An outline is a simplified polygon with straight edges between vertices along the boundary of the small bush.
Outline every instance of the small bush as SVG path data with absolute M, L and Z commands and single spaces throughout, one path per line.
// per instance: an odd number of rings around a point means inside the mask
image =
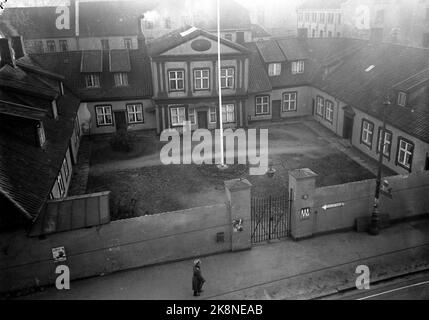
M 126 131 L 118 131 L 110 140 L 110 145 L 113 150 L 118 151 L 125 152 L 129 152 L 133 150 L 134 145 L 133 136 Z

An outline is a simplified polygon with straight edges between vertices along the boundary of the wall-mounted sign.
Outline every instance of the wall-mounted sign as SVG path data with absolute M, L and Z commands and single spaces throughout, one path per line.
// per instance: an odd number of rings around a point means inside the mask
M 342 207 L 346 204 L 342 202 L 339 203 L 327 204 L 326 204 L 321 207 L 323 208 L 321 209 L 326 210 L 339 207 Z
M 57 248 L 52 248 L 52 255 L 55 262 L 67 261 L 66 260 L 66 255 L 65 248 L 63 247 L 55 247 Z
M 307 207 L 308 208 L 301 208 L 300 211 L 300 218 L 301 220 L 305 220 L 310 218 L 311 208 Z

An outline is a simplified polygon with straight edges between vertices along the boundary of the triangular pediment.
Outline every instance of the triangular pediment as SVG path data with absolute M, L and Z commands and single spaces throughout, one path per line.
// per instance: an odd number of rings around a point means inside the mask
M 193 55 L 210 55 L 217 54 L 217 41 L 208 37 L 204 35 L 200 35 L 176 46 L 162 53 L 161 56 L 170 56 Z M 226 54 L 243 53 L 232 45 L 227 45 L 226 41 L 222 41 L 220 45 L 222 54 Z

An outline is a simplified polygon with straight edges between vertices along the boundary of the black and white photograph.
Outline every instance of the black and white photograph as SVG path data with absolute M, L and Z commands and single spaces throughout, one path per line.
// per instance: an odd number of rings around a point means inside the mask
M 147 309 L 154 308 L 162 319 L 228 318 L 271 319 L 270 303 L 289 300 L 429 300 L 429 0 L 1 0 L 0 5 L 0 301 L 45 300 L 142 300 Z

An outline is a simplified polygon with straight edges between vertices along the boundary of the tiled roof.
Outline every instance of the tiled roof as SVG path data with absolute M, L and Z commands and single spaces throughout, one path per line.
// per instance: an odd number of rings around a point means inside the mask
M 154 57 L 179 45 L 197 37 L 201 35 L 213 40 L 217 41 L 217 36 L 213 34 L 198 28 L 194 28 L 195 30 L 184 35 L 180 34 L 191 29 L 191 26 L 185 26 L 175 30 L 148 43 L 148 52 L 150 56 Z M 225 39 L 221 38 L 220 41 L 223 44 L 229 46 L 238 50 L 244 53 L 250 53 L 250 51 L 245 47 L 241 45 Z
M 283 52 L 276 41 L 274 40 L 267 40 L 265 41 L 257 41 L 256 44 L 257 47 L 261 56 L 265 63 L 283 62 L 287 60 Z
M 128 50 L 121 50 L 115 50 L 116 54 L 120 51 L 124 54 L 129 53 L 129 58 L 131 69 L 128 75 L 128 86 L 119 87 L 115 86 L 113 74 L 110 70 L 110 66 L 109 51 L 98 51 L 102 56 L 102 64 L 100 76 L 100 88 L 86 88 L 84 74 L 81 73 L 81 66 L 82 56 L 85 54 L 80 51 L 75 51 L 51 53 L 35 54 L 29 55 L 35 63 L 48 70 L 64 75 L 66 84 L 84 101 L 100 101 L 126 99 L 147 98 L 152 97 L 152 82 L 151 75 L 150 60 L 148 56 L 142 53 L 140 49 Z
M 18 93 L 14 93 L 0 84 L 0 98 L 2 102 L 0 108 L 0 119 L 7 121 L 8 117 L 22 121 L 42 121 L 47 139 L 43 148 L 37 146 L 34 142 L 30 143 L 19 136 L 19 127 L 15 133 L 8 130 L 0 130 L 0 191 L 15 207 L 29 218 L 33 219 L 38 215 L 50 192 L 61 167 L 64 155 L 69 146 L 69 141 L 74 128 L 74 122 L 79 104 L 79 99 L 65 87 L 65 96 L 61 96 L 57 99 L 58 119 L 54 119 L 49 111 L 52 100 L 34 96 L 34 91 L 26 93 L 22 90 Z M 38 80 L 39 75 L 30 73 L 17 67 L 16 71 L 17 75 L 22 76 L 23 72 L 27 75 L 22 80 L 29 87 L 33 85 L 41 88 L 52 89 L 47 78 L 42 82 Z M 4 67 L 0 71 L 0 78 L 4 76 Z M 6 77 L 10 77 L 11 71 L 7 70 Z
M 272 35 L 260 25 L 258 24 L 252 24 L 251 26 L 252 38 L 269 37 Z
M 246 47 L 252 51 L 252 53 L 249 58 L 249 86 L 248 93 L 257 93 L 264 92 L 272 90 L 271 82 L 270 82 L 269 78 L 265 69 L 265 65 L 261 58 L 259 54 L 255 43 L 247 43 Z
M 312 85 L 324 91 L 354 107 L 360 109 L 381 119 L 380 109 L 385 96 L 393 94 L 396 84 L 417 74 L 421 71 L 429 67 L 429 50 L 385 43 L 379 44 L 372 44 L 362 40 L 360 49 L 356 49 L 352 54 L 345 55 L 341 62 L 327 74 L 324 73 L 324 68 L 320 68 L 311 81 Z M 396 105 L 396 97 L 392 97 L 393 102 L 387 113 L 387 120 L 389 124 L 424 141 L 429 142 L 429 110 L 428 105 L 421 100 L 417 101 L 410 101 L 410 106 L 402 107 Z M 312 52 L 317 52 L 322 39 L 307 39 L 308 45 Z M 333 43 L 344 41 L 341 39 L 325 39 L 326 43 L 322 46 L 330 46 L 334 51 L 337 46 Z M 325 53 L 330 55 L 329 50 Z
M 84 73 L 98 73 L 102 72 L 103 68 L 103 55 L 101 50 L 86 50 L 82 52 L 81 64 L 81 68 L 80 71 Z
M 306 44 L 304 39 L 292 38 L 289 38 L 285 39 L 281 39 L 277 40 L 278 46 L 280 47 L 288 61 L 308 59 L 309 58 L 309 54 L 307 49 L 306 48 Z
M 423 84 L 428 82 L 429 80 L 429 68 L 428 68 L 398 83 L 394 86 L 395 89 L 406 92 Z

